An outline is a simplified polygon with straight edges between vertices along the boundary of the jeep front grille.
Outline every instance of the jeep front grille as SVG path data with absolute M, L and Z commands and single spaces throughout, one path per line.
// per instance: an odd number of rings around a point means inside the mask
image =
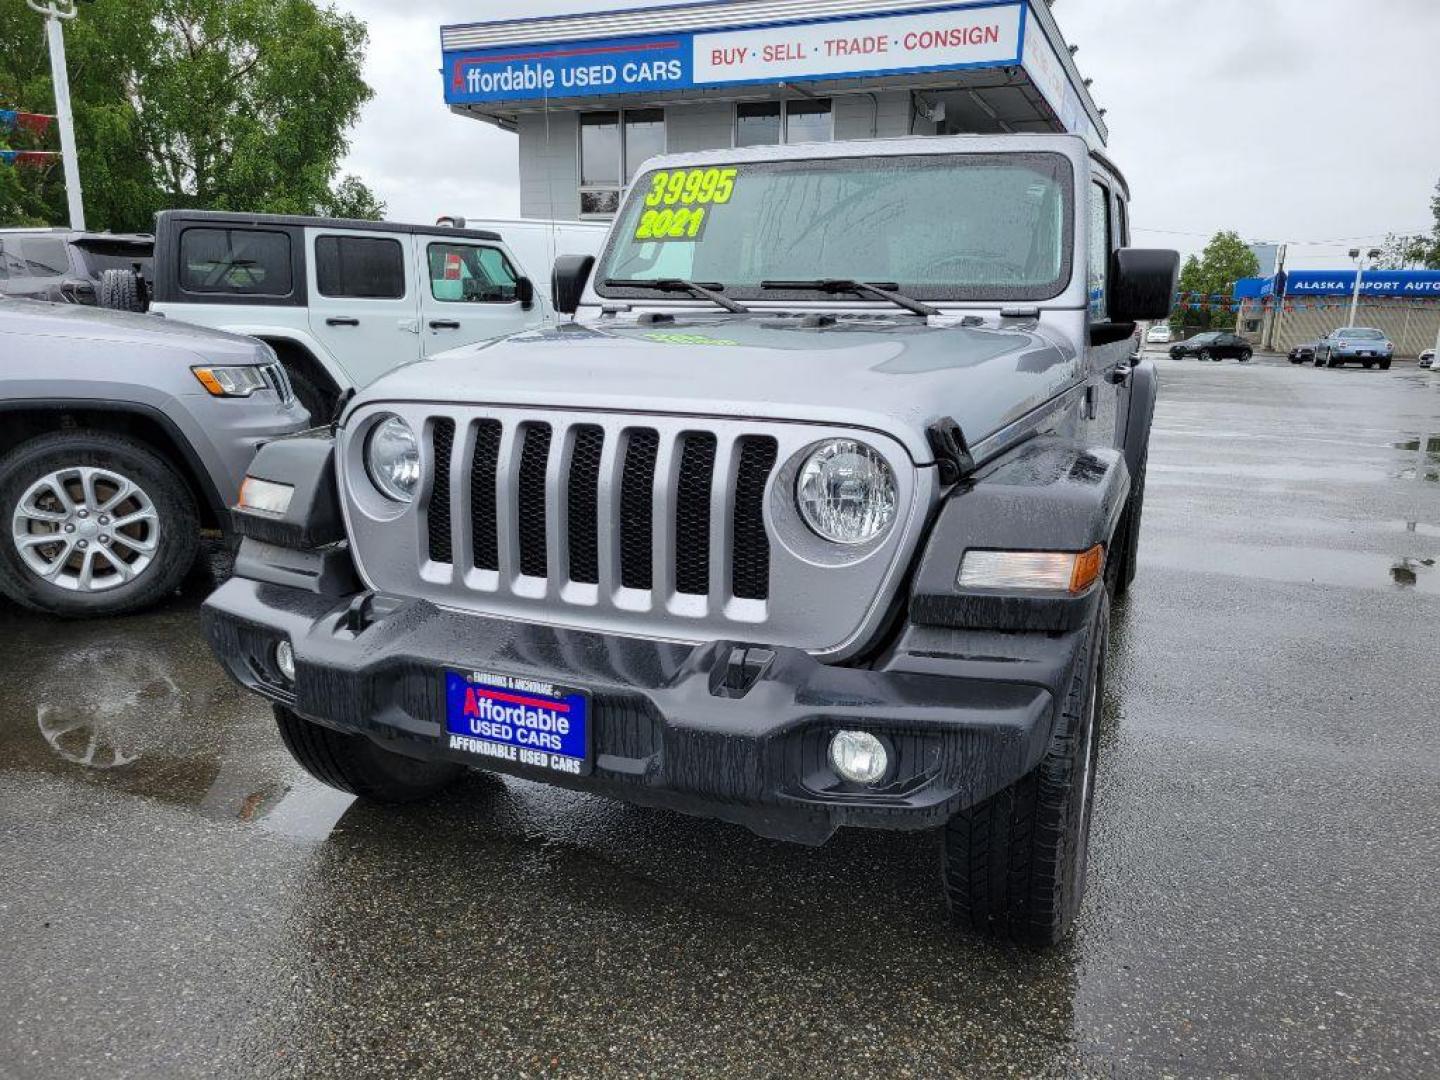
M 727 640 L 804 648 L 822 656 L 843 655 L 885 618 L 936 491 L 933 469 L 916 469 L 900 443 L 881 434 L 818 424 L 660 414 L 612 414 L 575 410 L 376 402 L 355 410 L 340 434 L 339 456 L 352 548 L 362 576 L 375 591 L 508 618 L 678 641 Z M 862 438 L 885 456 L 897 477 L 900 513 L 893 531 L 869 550 L 826 545 L 800 522 L 794 499 L 796 472 L 808 449 L 823 439 Z M 369 481 L 363 462 L 365 437 L 375 417 L 400 414 L 421 437 L 423 475 L 416 501 L 403 507 L 382 498 Z
M 563 510 L 569 583 L 600 585 L 599 541 L 603 518 L 618 531 L 619 581 L 625 590 L 654 591 L 656 570 L 655 507 L 672 502 L 656 490 L 656 469 L 662 437 L 654 427 L 626 427 L 617 433 L 625 448 L 615 454 L 621 465 L 619 495 L 607 513 L 602 512 L 601 471 L 607 432 L 596 424 L 574 424 L 557 443 L 549 423 L 520 421 L 509 445 L 520 447 L 513 499 L 498 488 L 504 426 L 498 420 L 477 420 L 470 467 L 470 541 L 474 569 L 498 572 L 502 522 L 516 521 L 519 574 L 534 578 L 550 578 L 551 531 L 560 527 L 558 511 Z M 671 554 L 662 558 L 667 587 L 672 593 L 705 597 L 711 593 L 711 542 L 718 441 L 713 431 L 685 431 L 678 438 L 675 489 Z M 763 492 L 776 458 L 776 439 L 766 436 L 742 436 L 736 441 L 737 477 L 734 500 L 719 492 L 719 502 L 733 501 L 733 544 L 723 573 L 737 599 L 764 600 L 769 596 L 769 541 L 763 519 Z M 430 426 L 431 494 L 426 520 L 428 555 L 433 564 L 454 564 L 452 489 L 456 426 L 452 418 L 434 418 Z M 551 457 L 564 455 L 553 474 Z M 551 476 L 559 491 L 550 491 Z

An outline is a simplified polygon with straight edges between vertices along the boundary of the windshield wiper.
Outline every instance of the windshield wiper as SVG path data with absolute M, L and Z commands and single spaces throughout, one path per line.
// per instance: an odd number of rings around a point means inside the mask
M 853 293 L 878 297 L 919 315 L 929 316 L 942 314 L 939 310 L 896 291 L 899 285 L 893 283 L 870 283 L 847 279 L 816 279 L 795 281 L 767 280 L 761 282 L 761 289 L 806 291 L 811 290 L 829 293 Z
M 749 313 L 749 309 L 721 294 L 722 285 L 718 283 L 703 284 L 683 279 L 612 279 L 604 281 L 605 287 L 648 289 L 667 292 L 685 292 L 711 301 L 729 311 L 736 313 Z

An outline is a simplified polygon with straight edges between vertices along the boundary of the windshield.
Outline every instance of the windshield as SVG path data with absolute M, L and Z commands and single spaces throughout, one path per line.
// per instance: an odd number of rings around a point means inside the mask
M 729 297 L 815 297 L 805 290 L 762 291 L 761 282 L 843 279 L 886 284 L 921 299 L 1049 299 L 1061 293 L 1070 279 L 1072 170 L 1065 156 L 1042 154 L 937 155 L 753 162 L 732 166 L 657 170 L 639 176 L 613 231 L 596 280 L 599 294 L 609 297 L 654 297 L 654 292 L 604 284 L 608 281 L 681 279 L 722 286 Z
M 1376 340 L 1383 339 L 1383 335 L 1379 330 L 1364 328 L 1354 328 L 1340 331 L 1340 336 L 1344 338 L 1360 339 L 1365 340 Z

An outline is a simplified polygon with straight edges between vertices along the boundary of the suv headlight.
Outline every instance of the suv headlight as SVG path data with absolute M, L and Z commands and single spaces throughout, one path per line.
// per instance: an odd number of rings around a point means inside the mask
M 836 439 L 822 443 L 810 453 L 799 472 L 796 484 L 797 504 L 803 518 L 810 529 L 825 540 L 844 545 L 865 544 L 885 535 L 893 525 L 897 513 L 898 493 L 894 475 L 889 465 L 876 450 L 856 440 Z
M 408 503 L 413 500 L 420 478 L 420 464 L 418 440 L 409 425 L 401 417 L 392 415 L 381 420 L 372 427 L 366 439 L 365 462 L 367 472 L 373 484 L 386 497 L 397 502 Z

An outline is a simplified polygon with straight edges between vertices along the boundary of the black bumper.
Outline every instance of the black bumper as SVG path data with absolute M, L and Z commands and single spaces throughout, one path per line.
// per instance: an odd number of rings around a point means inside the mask
M 238 682 L 323 725 L 365 735 L 398 752 L 428 760 L 446 760 L 745 825 L 761 835 L 819 844 L 841 825 L 899 829 L 928 828 L 1007 786 L 1039 764 L 1053 728 L 1055 702 L 1063 700 L 1084 632 L 1011 634 L 910 626 L 873 669 L 823 665 L 801 650 L 736 643 L 685 645 L 513 622 L 363 594 L 337 599 L 301 589 L 235 577 L 204 604 L 204 628 L 217 657 Z M 445 671 L 492 671 L 586 689 L 591 695 L 593 771 L 586 776 L 568 776 L 450 750 L 444 733 Z M 832 732 L 857 726 L 883 736 L 896 755 L 893 775 L 880 790 L 842 783 L 827 763 Z M 273 646 L 287 635 L 296 652 L 296 681 L 289 687 L 274 669 Z

